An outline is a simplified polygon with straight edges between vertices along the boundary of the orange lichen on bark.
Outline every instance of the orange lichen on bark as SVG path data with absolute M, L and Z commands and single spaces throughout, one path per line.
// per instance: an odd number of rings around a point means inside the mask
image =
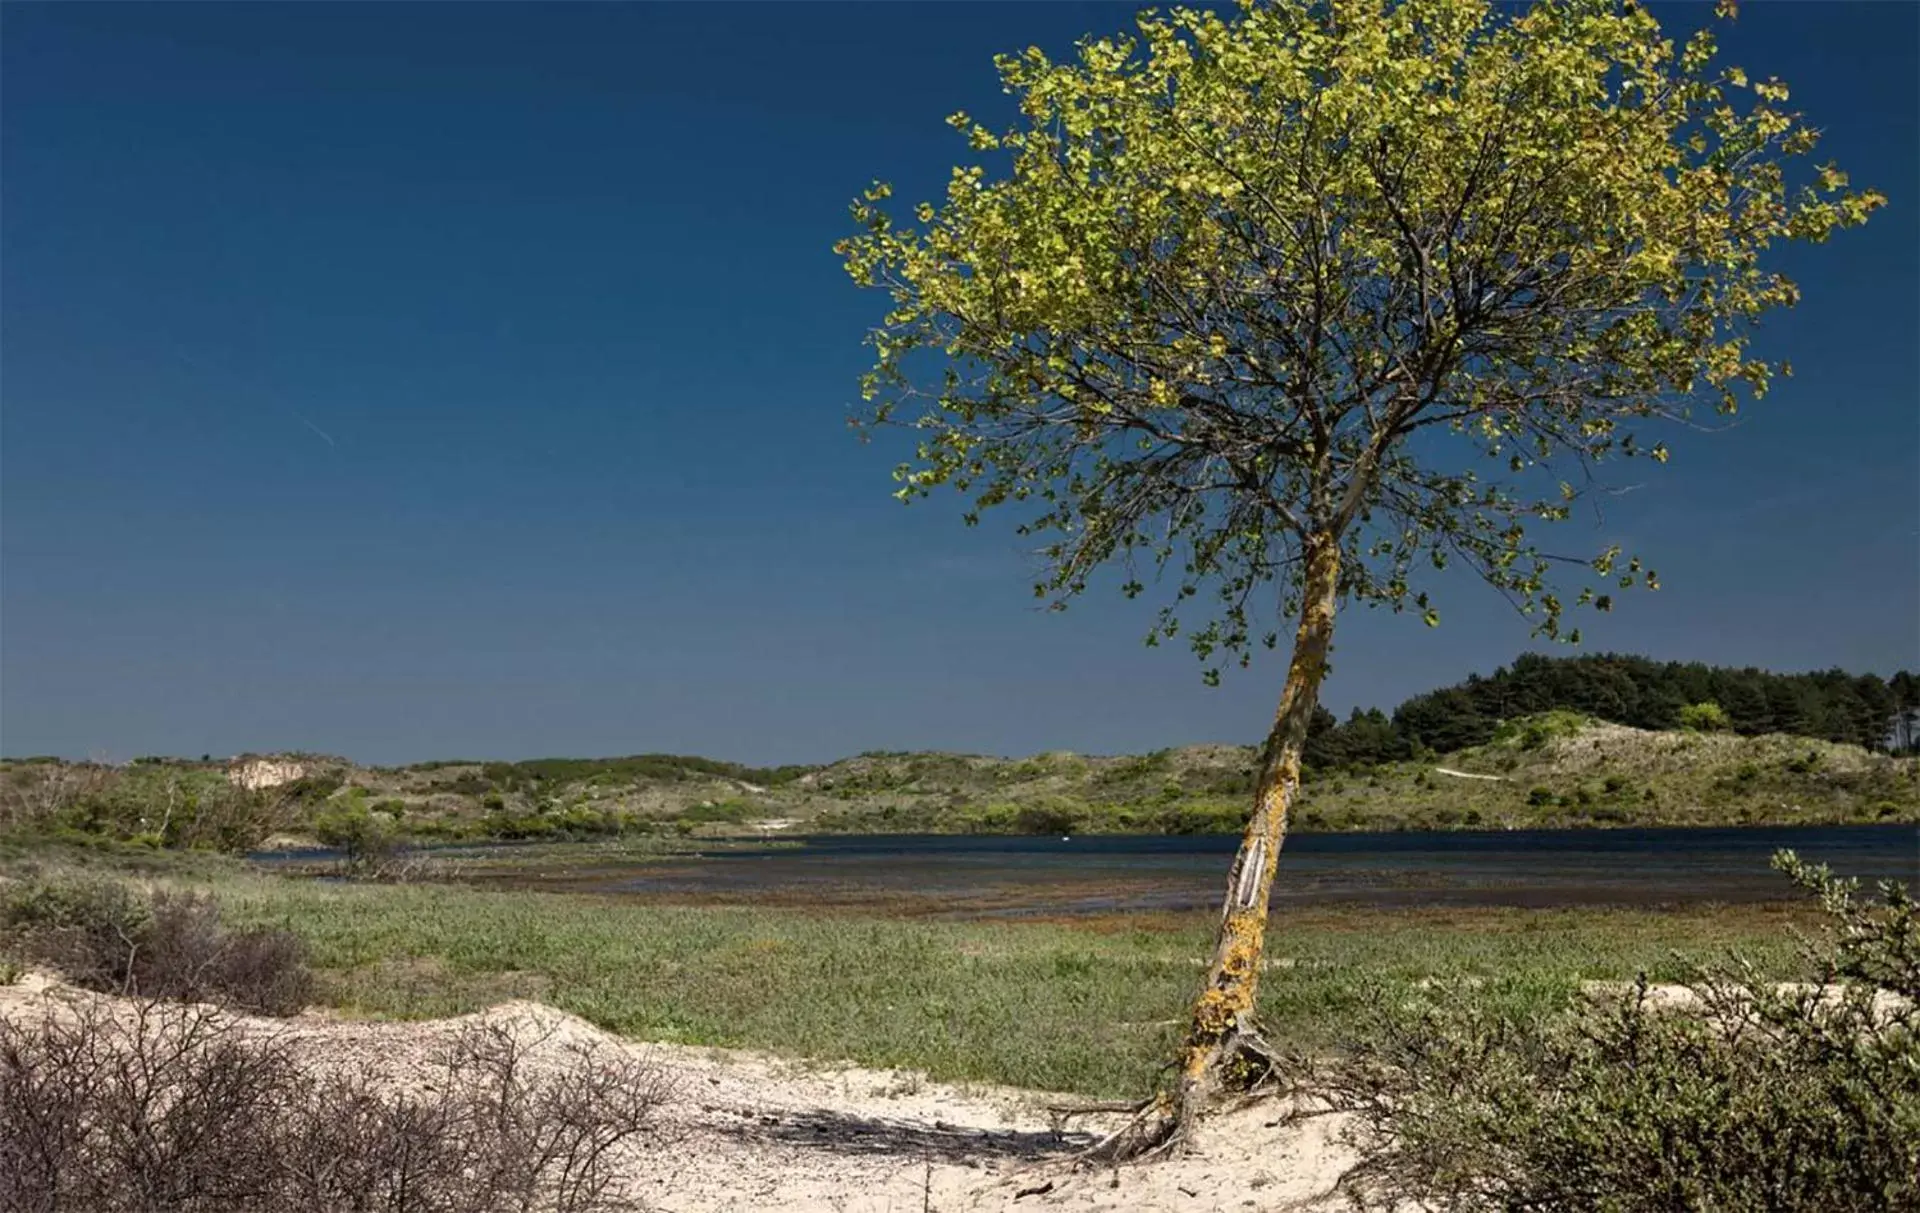
M 1337 543 L 1314 544 L 1309 554 L 1306 593 L 1287 682 L 1264 750 L 1255 806 L 1230 874 L 1216 944 L 1205 987 L 1192 1008 L 1181 1071 L 1178 1111 L 1182 1123 L 1189 1121 L 1220 1086 L 1223 1067 L 1255 1008 L 1272 884 L 1287 829 L 1289 809 L 1296 794 L 1307 727 L 1325 669 L 1337 593 L 1339 558 Z

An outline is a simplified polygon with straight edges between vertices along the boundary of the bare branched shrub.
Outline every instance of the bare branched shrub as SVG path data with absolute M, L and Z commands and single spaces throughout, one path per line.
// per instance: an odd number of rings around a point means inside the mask
M 285 827 L 293 808 L 287 796 L 278 789 L 250 789 L 224 782 L 199 790 L 191 799 L 192 812 L 175 816 L 169 829 L 162 832 L 161 845 L 172 848 L 243 852 L 253 849 L 276 830 Z
M 266 1015 L 294 1015 L 311 1001 L 314 984 L 304 942 L 287 931 L 265 927 L 230 932 L 222 923 L 218 904 L 205 894 L 158 894 L 154 897 L 152 915 L 140 950 L 135 953 L 131 987 L 144 996 L 186 1001 L 205 1001 Z
M 584 1213 L 602 1207 L 617 1178 L 613 1164 L 618 1148 L 646 1129 L 654 1109 L 670 1092 L 661 1073 L 629 1056 L 589 1042 L 570 1042 L 562 1047 L 563 1065 L 539 1078 L 528 1073 L 529 1045 L 501 1025 L 482 1025 L 461 1037 L 448 1064 L 451 1072 L 474 1074 L 476 1102 L 486 1119 L 498 1128 L 497 1140 L 512 1146 L 501 1154 L 496 1173 L 503 1190 L 536 1207 L 551 1207 L 558 1213 Z
M 26 1213 L 84 1210 L 105 1213 L 236 1213 L 292 1208 L 315 1213 L 525 1213 L 597 1213 L 638 1207 L 616 1186 L 618 1153 L 655 1132 L 655 1110 L 667 1093 L 659 1074 L 629 1056 L 588 1048 L 566 1052 L 557 1064 L 534 1065 L 527 1044 L 502 1027 L 471 1028 L 446 1052 L 429 1081 L 402 1087 L 363 1070 L 313 1074 L 284 1037 L 257 1037 L 205 1007 L 139 1002 L 120 1008 L 97 1004 L 23 1023 L 0 1021 L 0 1211 Z
M 14 888 L 0 899 L 0 928 L 10 936 L 14 949 L 55 966 L 73 983 L 93 990 L 181 1001 L 206 1001 L 261 1014 L 294 1015 L 311 999 L 313 982 L 303 941 L 283 930 L 258 928 L 234 932 L 224 927 L 217 904 L 204 894 L 160 892 L 149 899 L 122 882 L 94 878 L 33 881 Z
M 1303 1067 L 1307 1089 L 1356 1116 L 1364 1160 L 1347 1181 L 1358 1198 L 1447 1210 L 1916 1210 L 1920 1208 L 1920 933 L 1907 891 L 1890 882 L 1876 903 L 1855 900 L 1856 887 L 1783 852 L 1775 865 L 1823 900 L 1834 929 L 1810 953 L 1812 981 L 1784 986 L 1765 981 L 1740 962 L 1697 972 L 1684 999 L 1657 998 L 1643 978 L 1626 996 L 1544 1021 L 1517 1019 L 1485 1006 L 1469 988 L 1438 989 L 1413 1007 L 1382 997 L 1375 1017 L 1333 1061 Z
M 245 1042 L 225 1023 L 200 1008 L 135 1002 L 124 1017 L 103 1006 L 84 1007 L 69 1017 L 50 1011 L 35 1023 L 0 1022 L 0 1210 L 41 1213 L 93 1209 L 104 1213 L 260 1209 L 274 1206 L 274 1121 L 298 1075 L 285 1048 L 271 1042 Z
M 86 988 L 110 992 L 125 991 L 130 981 L 134 959 L 151 924 L 151 905 L 127 883 L 97 877 L 35 879 L 0 889 L 0 925 L 14 951 L 54 965 L 71 981 Z
M 99 763 L 71 763 L 52 761 L 9 764 L 5 779 L 0 779 L 0 831 L 42 831 L 59 822 L 76 807 L 97 794 L 116 778 L 114 769 Z
M 85 844 L 112 842 L 175 850 L 247 851 L 290 821 L 302 808 L 285 789 L 247 789 L 200 765 L 137 762 L 128 766 L 52 761 L 0 762 L 0 834 L 57 838 Z

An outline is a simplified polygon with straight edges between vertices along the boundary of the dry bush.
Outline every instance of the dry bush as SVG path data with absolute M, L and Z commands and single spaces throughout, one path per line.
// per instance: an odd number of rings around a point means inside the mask
M 53 761 L 9 763 L 0 779 L 0 832 L 25 831 L 42 831 L 57 823 L 76 806 L 99 794 L 117 778 L 117 772 L 111 767 L 98 763 L 73 763 Z
M 313 983 L 304 942 L 284 930 L 260 928 L 232 932 L 223 925 L 217 903 L 203 894 L 161 892 L 148 899 L 123 882 L 95 878 L 41 880 L 13 888 L 0 903 L 0 923 L 16 950 L 54 965 L 73 983 L 97 991 L 185 1001 L 205 1001 L 266 1015 L 294 1015 L 311 999 Z
M 0 1021 L 0 1210 L 22 1213 L 93 1210 L 103 1213 L 217 1211 L 273 1208 L 273 1123 L 298 1076 L 284 1047 L 249 1043 L 200 1008 L 138 1002 L 125 1020 L 103 1007 L 88 1007 L 71 1019 L 50 1011 L 34 1024 Z
M 365 1072 L 312 1073 L 283 1038 L 253 1036 L 206 1007 L 144 1002 L 128 1003 L 125 1015 L 99 1004 L 66 1015 L 50 1009 L 32 1023 L 0 1022 L 0 1210 L 4 1213 L 249 1213 L 270 1208 L 320 1213 L 593 1213 L 638 1207 L 616 1187 L 619 1154 L 655 1133 L 654 1112 L 667 1092 L 659 1074 L 631 1058 L 585 1047 L 567 1052 L 558 1066 L 533 1067 L 528 1045 L 501 1027 L 482 1025 L 463 1033 L 425 1082 L 404 1089 Z
M 135 954 L 151 922 L 151 905 L 129 885 L 119 881 L 88 877 L 51 877 L 0 887 L 0 924 L 10 951 L 54 965 L 73 983 L 95 990 L 118 992 L 128 987 Z
M 231 932 L 222 925 L 218 904 L 204 894 L 159 893 L 153 898 L 151 918 L 132 965 L 131 991 L 144 996 L 182 1001 L 205 1001 L 266 1015 L 293 1015 L 311 1001 L 314 985 L 304 942 L 287 931 L 265 927 Z

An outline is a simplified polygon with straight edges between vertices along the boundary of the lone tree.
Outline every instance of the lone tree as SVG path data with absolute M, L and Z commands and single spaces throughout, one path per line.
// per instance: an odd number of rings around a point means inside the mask
M 1538 547 L 1528 524 L 1566 519 L 1604 459 L 1669 456 L 1650 430 L 1709 411 L 1729 415 L 1790 368 L 1751 355 L 1748 333 L 1765 311 L 1795 302 L 1797 287 L 1765 263 L 1770 247 L 1859 224 L 1883 201 L 1832 166 L 1799 168 L 1818 141 L 1778 83 L 1715 64 L 1710 30 L 1677 47 L 1632 0 L 1542 0 L 1521 13 L 1479 0 L 1274 0 L 1225 16 L 1191 9 L 1139 16 L 1137 36 L 1083 40 L 1073 63 L 1055 63 L 1036 48 L 996 60 L 1021 119 L 997 132 L 960 113 L 949 119 L 986 163 L 954 169 L 943 200 L 896 220 L 878 183 L 852 207 L 859 231 L 836 246 L 855 282 L 887 291 L 893 306 L 869 337 L 877 362 L 862 383 L 873 421 L 917 428 L 917 456 L 898 470 L 903 500 L 949 485 L 967 498 L 969 524 L 987 507 L 1009 506 L 1045 545 L 1039 595 L 1060 606 L 1111 561 L 1128 596 L 1160 579 L 1169 595 L 1148 642 L 1185 635 L 1204 662 L 1278 645 L 1270 619 L 1293 620 L 1292 660 L 1261 758 L 1254 808 L 1230 870 L 1213 959 L 1187 1028 L 1177 1087 L 1145 1107 L 1134 1144 L 1182 1138 L 1193 1117 L 1256 1068 L 1263 1049 L 1252 1019 L 1272 882 L 1340 604 L 1369 603 L 1439 618 L 1414 573 L 1463 561 L 1551 635 L 1576 639 L 1566 608 L 1610 609 L 1610 588 L 1657 585 L 1653 572 L 1616 547 L 1571 560 Z

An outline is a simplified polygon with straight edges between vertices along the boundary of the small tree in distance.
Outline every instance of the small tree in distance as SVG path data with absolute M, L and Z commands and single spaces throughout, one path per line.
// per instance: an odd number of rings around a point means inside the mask
M 1796 286 L 1763 262 L 1770 246 L 1861 223 L 1883 200 L 1830 166 L 1787 175 L 1817 144 L 1779 82 L 1716 66 L 1710 30 L 1676 47 L 1631 0 L 1544 0 L 1517 14 L 1478 0 L 1276 0 L 1226 16 L 1192 9 L 1140 16 L 1137 36 L 1083 40 L 1074 61 L 1057 64 L 1036 48 L 996 61 L 1022 117 L 1006 131 L 951 118 L 986 164 L 955 169 L 943 200 L 896 222 L 880 183 L 853 206 L 859 232 L 836 246 L 855 282 L 887 291 L 893 306 L 869 338 L 877 361 L 862 385 L 875 422 L 915 427 L 918 454 L 898 471 L 903 500 L 946 486 L 968 498 L 967 522 L 996 505 L 1021 511 L 1020 533 L 1044 538 L 1047 572 L 1036 592 L 1059 606 L 1114 562 L 1130 597 L 1157 571 L 1170 591 L 1149 643 L 1184 635 L 1204 662 L 1247 659 L 1293 623 L 1289 670 L 1262 754 L 1254 808 L 1228 879 L 1214 955 L 1187 1031 L 1177 1087 L 1150 1108 L 1125 1148 L 1175 1141 L 1264 1051 L 1252 1020 L 1272 882 L 1340 604 L 1360 602 L 1438 617 L 1415 572 L 1461 560 L 1533 618 L 1543 635 L 1576 638 L 1567 607 L 1610 608 L 1610 588 L 1657 584 L 1653 573 L 1616 547 L 1565 561 L 1537 546 L 1528 524 L 1566 519 L 1603 459 L 1668 456 L 1650 429 L 1705 408 L 1727 415 L 1788 369 L 1751 354 L 1747 331 L 1763 312 L 1795 302 Z M 1581 575 L 1558 592 L 1557 568 Z

